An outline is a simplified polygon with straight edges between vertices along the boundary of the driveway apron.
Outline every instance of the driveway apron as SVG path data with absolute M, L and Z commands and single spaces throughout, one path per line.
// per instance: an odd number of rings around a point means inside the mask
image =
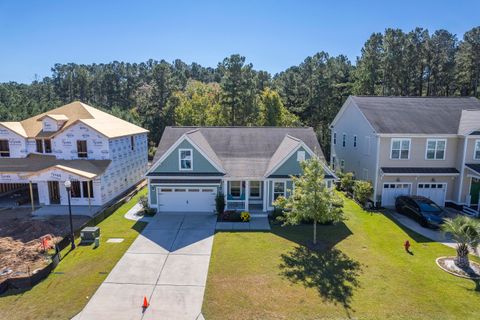
M 157 214 L 132 244 L 93 296 L 82 312 L 74 318 L 75 320 L 104 319 L 148 320 L 153 319 L 202 319 L 201 310 L 207 277 L 215 227 L 216 217 L 210 214 L 190 214 Z M 142 306 L 144 296 L 146 296 L 150 305 L 144 310 Z

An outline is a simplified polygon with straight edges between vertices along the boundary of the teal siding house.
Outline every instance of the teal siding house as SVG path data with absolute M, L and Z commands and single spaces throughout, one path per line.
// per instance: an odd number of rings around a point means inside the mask
M 309 127 L 295 128 L 260 127 L 167 127 L 161 139 L 152 165 L 147 174 L 150 206 L 161 212 L 213 212 L 215 208 L 215 198 L 219 192 L 225 194 L 227 210 L 246 210 L 252 212 L 267 212 L 273 210 L 272 203 L 279 196 L 289 196 L 294 187 L 291 177 L 301 175 L 300 162 L 316 156 L 324 162 L 324 157 L 313 129 Z M 325 178 L 329 187 L 336 178 L 332 171 L 325 164 Z

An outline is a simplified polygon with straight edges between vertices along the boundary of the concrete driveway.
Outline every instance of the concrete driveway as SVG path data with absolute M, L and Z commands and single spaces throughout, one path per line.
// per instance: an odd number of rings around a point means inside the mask
M 439 242 L 449 247 L 456 248 L 456 242 L 448 235 L 437 229 L 432 229 L 423 227 L 416 221 L 406 216 L 399 213 L 392 209 L 385 211 L 394 219 L 399 223 L 405 227 L 427 238 L 436 242 Z M 453 218 L 459 213 L 453 209 L 449 208 L 445 208 L 446 211 L 449 218 Z M 470 252 L 473 254 L 478 255 L 476 252 Z M 480 252 L 480 245 L 478 249 L 478 252 Z
M 96 292 L 82 312 L 74 318 L 83 320 L 96 319 L 124 319 L 128 320 L 143 319 L 203 319 L 201 312 L 212 246 L 216 220 L 216 216 L 203 214 L 157 214 L 133 243 Z M 144 295 L 151 305 L 145 310 L 141 308 Z

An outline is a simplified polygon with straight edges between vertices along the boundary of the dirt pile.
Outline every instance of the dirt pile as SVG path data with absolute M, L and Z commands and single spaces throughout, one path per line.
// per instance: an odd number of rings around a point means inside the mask
M 0 227 L 0 281 L 9 277 L 23 276 L 36 269 L 41 268 L 49 263 L 48 255 L 44 253 L 44 245 L 49 246 L 54 246 L 54 244 L 61 240 L 61 236 L 67 232 L 64 225 L 55 224 L 51 221 L 34 220 L 28 219 L 23 220 L 19 219 L 15 219 L 7 224 Z M 43 238 L 48 238 L 46 242 L 42 242 Z

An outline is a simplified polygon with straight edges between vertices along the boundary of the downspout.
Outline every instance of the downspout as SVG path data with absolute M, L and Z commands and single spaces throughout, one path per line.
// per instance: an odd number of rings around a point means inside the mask
M 465 162 L 467 145 L 468 143 L 468 136 L 465 136 L 464 143 L 462 159 L 460 167 L 460 175 L 458 192 L 457 199 L 457 204 L 460 204 L 461 202 L 461 196 L 463 187 L 464 173 Z
M 373 198 L 375 207 L 377 204 L 377 193 L 379 169 L 379 165 L 380 145 L 380 136 L 381 135 L 377 134 L 375 136 L 377 140 L 376 157 L 375 174 L 374 187 L 374 191 L 373 195 L 374 199 Z

